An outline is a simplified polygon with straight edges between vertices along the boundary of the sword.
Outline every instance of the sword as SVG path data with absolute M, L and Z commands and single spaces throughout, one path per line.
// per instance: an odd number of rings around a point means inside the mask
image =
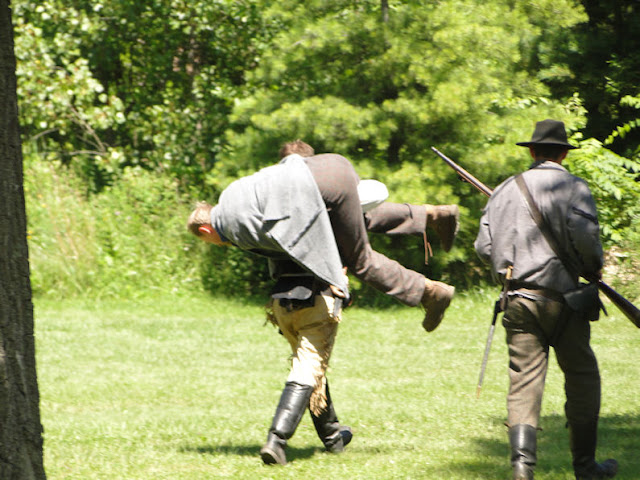
M 489 331 L 480 372 L 476 393 L 476 397 L 479 398 L 481 392 L 483 380 L 488 360 L 490 350 L 494 334 L 498 314 L 506 309 L 507 294 L 512 275 L 513 266 L 510 265 L 507 269 L 505 280 L 501 297 L 495 302 L 493 316 Z

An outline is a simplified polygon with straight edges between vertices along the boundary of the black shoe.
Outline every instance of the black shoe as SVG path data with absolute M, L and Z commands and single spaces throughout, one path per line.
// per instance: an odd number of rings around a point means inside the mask
M 305 411 L 308 407 L 310 398 L 312 391 L 312 387 L 307 385 L 301 385 L 294 382 L 287 382 L 283 391 L 270 428 L 266 444 L 261 448 L 260 455 L 264 463 L 269 465 L 274 464 L 285 465 L 287 462 L 285 451 L 286 441 L 292 437 Z
M 576 480 L 596 480 L 612 478 L 616 476 L 618 469 L 618 462 L 613 459 L 608 459 L 599 464 L 594 461 L 592 465 L 589 468 L 583 469 L 578 474 L 576 471 Z
M 328 440 L 324 442 L 325 447 L 327 452 L 332 453 L 339 453 L 343 452 L 345 447 L 350 443 L 353 437 L 352 431 L 350 427 L 341 425 L 337 434 L 333 438 Z
M 287 461 L 284 448 L 286 444 L 286 440 L 280 439 L 277 435 L 269 433 L 267 442 L 260 451 L 260 455 L 263 462 L 268 465 L 277 464 L 282 465 L 286 465 Z
M 310 413 L 318 436 L 323 443 L 327 452 L 334 453 L 339 453 L 343 451 L 346 446 L 351 442 L 353 435 L 351 428 L 340 424 L 337 416 L 334 407 L 330 394 L 328 381 L 326 384 L 326 399 L 327 405 L 320 415 L 315 415 L 310 409 Z
M 599 464 L 595 460 L 595 456 L 597 440 L 597 420 L 584 424 L 569 424 L 569 434 L 570 446 L 573 458 L 573 465 L 576 480 L 595 480 L 613 478 L 617 475 L 618 465 L 617 461 L 613 459 L 609 459 Z

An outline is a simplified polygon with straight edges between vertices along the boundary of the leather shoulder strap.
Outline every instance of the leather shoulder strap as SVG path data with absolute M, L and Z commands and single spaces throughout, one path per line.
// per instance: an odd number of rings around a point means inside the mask
M 514 178 L 522 194 L 528 207 L 529 212 L 549 245 L 558 258 L 569 272 L 575 273 L 577 271 L 569 263 L 563 249 L 561 248 L 549 227 L 545 221 L 534 199 L 521 173 Z

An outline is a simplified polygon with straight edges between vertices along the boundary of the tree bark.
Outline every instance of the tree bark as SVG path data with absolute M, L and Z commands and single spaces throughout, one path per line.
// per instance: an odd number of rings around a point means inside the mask
M 38 480 L 46 478 L 43 463 L 43 443 L 39 407 L 39 394 L 36 374 L 33 309 L 29 271 L 25 201 L 24 197 L 21 144 L 19 134 L 13 32 L 9 0 L 0 0 L 0 480 Z

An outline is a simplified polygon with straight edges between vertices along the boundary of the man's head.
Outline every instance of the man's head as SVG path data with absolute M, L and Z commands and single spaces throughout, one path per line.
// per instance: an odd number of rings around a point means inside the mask
M 280 159 L 284 158 L 289 155 L 293 154 L 297 154 L 303 157 L 310 157 L 315 154 L 314 149 L 308 144 L 299 139 L 293 141 L 285 143 L 281 148 L 279 152 Z
M 519 142 L 515 145 L 529 147 L 532 156 L 536 159 L 552 160 L 560 163 L 566 156 L 568 150 L 578 148 L 568 143 L 564 123 L 556 120 L 547 119 L 542 121 L 537 122 L 531 140 L 527 142 Z
M 529 147 L 531 156 L 537 161 L 541 161 L 546 160 L 553 161 L 557 163 L 561 163 L 567 155 L 568 151 L 567 147 L 556 145 L 533 145 Z
M 228 245 L 230 242 L 224 242 L 213 226 L 211 224 L 211 210 L 214 207 L 206 202 L 198 202 L 195 208 L 190 215 L 187 224 L 187 228 L 192 234 L 206 242 L 218 245 Z

